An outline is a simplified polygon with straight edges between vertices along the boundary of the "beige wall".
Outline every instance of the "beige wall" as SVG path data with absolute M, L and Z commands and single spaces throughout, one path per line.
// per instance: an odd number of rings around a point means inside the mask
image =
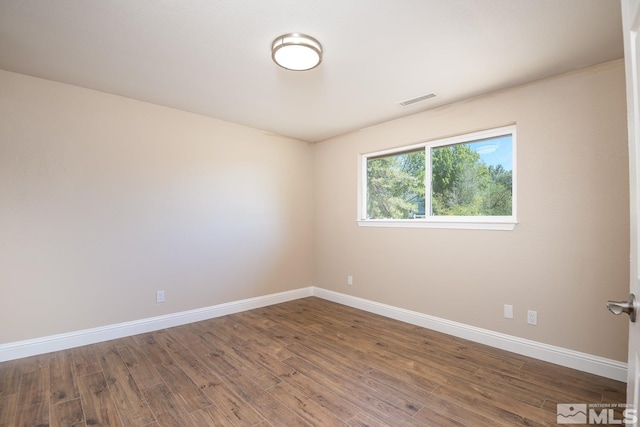
M 609 315 L 603 305 L 607 299 L 626 297 L 628 290 L 628 184 L 623 61 L 617 61 L 374 126 L 315 145 L 184 112 L 0 70 L 0 334 L 0 344 L 182 311 L 307 286 L 317 286 L 492 330 L 618 360 L 626 360 L 627 319 Z M 518 124 L 518 225 L 514 231 L 362 228 L 356 224 L 357 172 L 359 154 L 512 123 Z M 526 326 L 526 309 L 538 310 L 539 326 Z M 514 304 L 516 319 L 507 320 L 502 317 L 502 304 Z M 166 304 L 155 304 L 155 290 L 166 290 Z M 354 275 L 354 286 L 346 286 L 346 275 Z
M 399 119 L 325 141 L 315 146 L 315 282 L 316 286 L 524 338 L 618 360 L 626 361 L 627 319 L 608 314 L 604 304 L 607 299 L 627 299 L 629 254 L 628 171 L 624 63 L 617 61 Z M 514 231 L 494 231 L 380 228 L 358 227 L 356 220 L 358 154 L 514 123 L 517 127 L 518 203 L 519 222 Z M 526 325 L 526 310 L 538 310 L 538 326 Z M 515 320 L 503 319 L 503 304 L 514 304 Z M 345 284 L 348 273 L 354 276 L 353 287 Z
M 307 143 L 184 112 L 0 70 L 0 344 L 144 318 L 304 287 L 312 285 L 312 185 L 313 147 Z M 155 304 L 155 290 L 166 290 L 166 303 Z

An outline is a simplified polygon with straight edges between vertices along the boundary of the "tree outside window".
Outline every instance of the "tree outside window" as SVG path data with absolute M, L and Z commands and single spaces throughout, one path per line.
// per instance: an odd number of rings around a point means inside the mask
M 489 137 L 469 139 L 463 142 L 449 143 L 451 139 L 426 143 L 409 150 L 366 156 L 366 219 L 395 220 L 417 220 L 438 217 L 508 217 L 513 215 L 513 202 L 514 198 L 513 175 L 514 129 L 510 127 Z M 463 136 L 455 140 L 465 140 Z

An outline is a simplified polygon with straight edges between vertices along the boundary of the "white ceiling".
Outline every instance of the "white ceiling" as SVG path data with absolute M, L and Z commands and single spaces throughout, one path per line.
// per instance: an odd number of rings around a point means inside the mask
M 623 57 L 620 5 L 617 0 L 83 0 L 0 0 L 0 68 L 164 105 L 314 142 L 384 121 L 500 89 Z M 285 71 L 271 61 L 270 44 L 278 35 L 299 31 L 317 38 L 324 47 L 324 61 L 317 69 L 304 72 Z M 399 107 L 398 102 L 433 92 L 438 96 L 409 107 Z

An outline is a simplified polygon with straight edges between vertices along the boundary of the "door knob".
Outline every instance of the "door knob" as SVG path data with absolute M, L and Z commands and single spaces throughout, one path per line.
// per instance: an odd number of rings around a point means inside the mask
M 627 301 L 607 301 L 607 307 L 610 312 L 616 315 L 620 315 L 622 313 L 628 313 L 631 322 L 635 322 L 636 318 L 636 313 L 637 311 L 635 298 L 634 294 L 630 294 Z

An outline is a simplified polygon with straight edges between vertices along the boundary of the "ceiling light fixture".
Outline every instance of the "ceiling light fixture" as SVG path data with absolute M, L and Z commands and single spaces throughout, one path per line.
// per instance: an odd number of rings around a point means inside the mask
M 298 33 L 290 33 L 277 37 L 272 44 L 272 58 L 275 63 L 281 67 L 289 70 L 298 71 L 304 71 L 312 69 L 318 66 L 322 60 L 322 47 L 319 41 L 310 36 Z

